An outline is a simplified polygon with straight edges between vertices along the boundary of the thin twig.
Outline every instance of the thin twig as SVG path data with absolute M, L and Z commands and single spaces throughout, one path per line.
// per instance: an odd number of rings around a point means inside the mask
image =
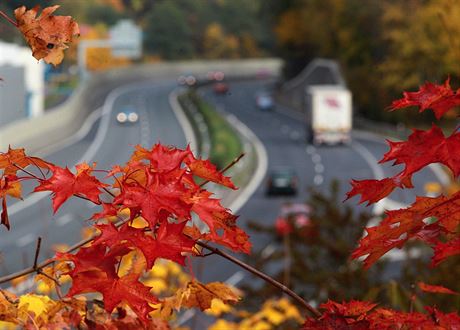
M 2 11 L 0 9 L 0 16 L 4 17 L 7 21 L 16 27 L 18 27 L 18 26 L 17 22 L 14 21 L 7 15 Z
M 110 191 L 110 190 L 105 187 L 103 187 L 103 190 L 113 197 L 115 198 L 117 196 Z
M 34 269 L 37 269 L 37 263 L 40 251 L 42 238 L 40 237 L 38 237 L 37 242 L 35 253 L 34 261 L 33 266 Z
M 312 315 L 316 317 L 320 317 L 321 313 L 302 298 L 290 289 L 281 283 L 277 281 L 271 277 L 234 257 L 230 255 L 225 252 L 211 246 L 205 243 L 198 241 L 197 244 L 213 252 L 247 270 L 248 271 L 264 280 L 288 295 L 309 311 Z
M 225 173 L 228 169 L 232 167 L 242 159 L 245 155 L 245 153 L 242 153 L 237 157 L 229 164 L 226 167 L 219 171 L 221 173 Z M 207 180 L 200 184 L 200 188 L 201 187 L 205 185 L 211 181 L 209 180 Z
M 20 166 L 16 165 L 18 164 L 13 163 L 13 167 L 14 166 L 20 170 L 24 172 L 34 178 L 40 181 L 45 180 L 41 178 L 40 178 L 32 173 L 26 170 Z

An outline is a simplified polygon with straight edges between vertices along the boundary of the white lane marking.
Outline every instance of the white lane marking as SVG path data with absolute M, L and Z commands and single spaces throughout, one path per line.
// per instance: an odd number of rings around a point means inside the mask
M 261 251 L 261 255 L 263 259 L 266 259 L 270 257 L 276 250 L 276 245 L 272 243 L 270 244 L 269 244 Z
M 318 174 L 316 176 L 315 174 L 313 181 L 315 185 L 320 185 L 322 184 L 324 180 L 322 175 Z
M 314 169 L 316 173 L 323 173 L 324 171 L 324 165 L 323 165 L 320 163 L 316 164 L 315 163 Z
M 76 218 L 75 217 L 73 214 L 69 213 L 65 214 L 56 219 L 56 225 L 59 226 L 64 226 L 69 223 Z
M 308 155 L 312 155 L 312 154 L 316 153 L 316 148 L 314 146 L 310 145 L 306 147 L 306 152 Z
M 260 185 L 267 171 L 268 165 L 268 158 L 266 150 L 264 146 L 258 137 L 242 122 L 235 116 L 231 116 L 227 118 L 232 122 L 235 129 L 241 134 L 251 141 L 254 147 L 257 157 L 258 165 L 257 163 L 256 171 L 252 177 L 251 180 L 242 190 L 229 206 L 229 210 L 230 209 L 235 213 L 245 204 Z
M 31 243 L 36 239 L 36 235 L 33 233 L 29 233 L 24 236 L 21 237 L 16 241 L 16 245 L 19 247 L 23 247 Z
M 316 153 L 312 155 L 311 158 L 312 162 L 316 164 L 322 163 L 321 162 L 321 156 L 318 154 Z
M 230 285 L 232 286 L 236 286 L 245 276 L 244 272 L 240 270 L 236 272 L 225 281 L 225 283 Z
M 195 154 L 198 150 L 197 138 L 192 126 L 185 113 L 179 103 L 178 98 L 179 89 L 175 88 L 169 95 L 169 103 L 183 131 L 187 142 L 189 143 L 191 149 Z

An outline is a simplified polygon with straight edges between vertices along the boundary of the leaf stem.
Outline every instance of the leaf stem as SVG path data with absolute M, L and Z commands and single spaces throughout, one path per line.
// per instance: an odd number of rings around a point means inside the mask
M 38 237 L 37 242 L 35 253 L 34 261 L 33 266 L 34 269 L 37 269 L 37 263 L 40 251 L 42 238 L 40 237 Z
M 0 9 L 0 16 L 1 16 L 6 19 L 6 20 L 17 28 L 18 26 L 17 22 L 14 21 L 7 15 L 2 11 Z
M 315 317 L 320 317 L 321 313 L 315 308 L 309 304 L 302 298 L 290 289 L 281 283 L 264 273 L 258 270 L 238 259 L 223 251 L 222 251 L 203 242 L 198 241 L 197 244 L 230 261 L 234 263 L 277 288 L 288 295 L 296 301 L 307 310 Z

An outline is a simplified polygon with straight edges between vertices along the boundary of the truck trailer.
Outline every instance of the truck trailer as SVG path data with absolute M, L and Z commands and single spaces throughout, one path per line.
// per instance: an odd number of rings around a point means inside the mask
M 352 115 L 352 101 L 351 92 L 345 87 L 338 85 L 311 85 L 306 88 L 306 98 L 307 130 L 306 134 L 308 142 L 315 145 L 326 144 L 333 145 L 341 143 L 346 144 L 351 143 Z

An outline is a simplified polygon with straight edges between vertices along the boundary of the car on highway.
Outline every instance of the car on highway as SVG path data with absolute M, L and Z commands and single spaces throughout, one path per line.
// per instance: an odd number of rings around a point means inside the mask
M 197 78 L 192 74 L 183 74 L 178 77 L 177 81 L 179 85 L 194 86 L 197 82 Z
M 274 101 L 272 96 L 269 92 L 265 91 L 261 91 L 256 94 L 255 99 L 256 105 L 258 109 L 265 111 L 274 109 Z
M 116 118 L 117 122 L 121 124 L 130 123 L 136 123 L 139 119 L 139 117 L 137 113 L 134 108 L 129 106 L 125 106 L 117 115 Z
M 268 195 L 296 195 L 298 191 L 298 177 L 294 169 L 288 167 L 284 168 L 279 168 L 271 170 L 268 175 L 266 193 Z
M 224 82 L 217 82 L 213 84 L 213 90 L 215 94 L 224 94 L 228 92 L 229 88 L 228 84 Z

